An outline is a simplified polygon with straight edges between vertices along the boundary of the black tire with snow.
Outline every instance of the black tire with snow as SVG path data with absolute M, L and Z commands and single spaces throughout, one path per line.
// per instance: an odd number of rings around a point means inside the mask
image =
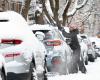
M 88 65 L 88 57 L 85 61 L 85 65 Z
M 1 80 L 6 80 L 6 77 L 3 71 L 0 71 L 0 74 Z
M 88 58 L 90 59 L 88 59 L 90 62 L 94 62 L 95 60 L 92 54 L 88 54 Z

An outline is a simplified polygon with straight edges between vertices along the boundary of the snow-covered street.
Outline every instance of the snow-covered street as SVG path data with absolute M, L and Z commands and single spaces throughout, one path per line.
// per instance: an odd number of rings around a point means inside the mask
M 0 80 L 100 80 L 100 27 L 100 0 L 0 0 Z
M 63 75 L 61 76 L 58 75 L 54 77 L 49 77 L 49 80 L 100 80 L 100 74 L 99 76 L 100 72 L 100 58 L 99 58 L 94 62 L 88 62 L 90 63 L 86 66 L 87 70 L 87 73 L 85 74 L 83 74 L 80 72 L 76 74 L 72 74 L 64 76 Z

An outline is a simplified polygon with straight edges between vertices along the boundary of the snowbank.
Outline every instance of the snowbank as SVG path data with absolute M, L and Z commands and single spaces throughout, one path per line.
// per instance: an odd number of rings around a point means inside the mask
M 53 77 L 49 77 L 49 80 L 100 80 L 100 74 L 99 76 L 100 72 L 100 58 L 98 58 L 94 63 L 90 63 L 89 61 L 89 65 L 86 66 L 87 70 L 87 73 L 85 74 L 83 74 L 80 72 L 76 74 L 72 74 L 59 76 L 59 75 Z

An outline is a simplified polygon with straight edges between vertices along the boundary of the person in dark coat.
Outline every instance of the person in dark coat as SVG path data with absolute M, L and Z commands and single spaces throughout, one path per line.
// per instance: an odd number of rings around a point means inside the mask
M 81 55 L 81 50 L 80 45 L 78 41 L 77 35 L 79 32 L 76 25 L 70 25 L 69 27 L 70 33 L 67 33 L 64 28 L 58 27 L 59 31 L 60 29 L 64 37 L 69 38 L 71 39 L 71 43 L 69 44 L 72 50 L 73 50 L 72 59 L 72 63 L 70 64 L 72 64 L 70 68 L 69 73 L 78 73 L 78 69 L 79 70 L 83 73 L 86 73 L 86 67 L 85 67 L 83 59 Z

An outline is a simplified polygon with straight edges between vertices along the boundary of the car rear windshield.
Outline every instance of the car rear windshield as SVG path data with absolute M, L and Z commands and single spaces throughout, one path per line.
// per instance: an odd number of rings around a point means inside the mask
M 47 31 L 49 32 L 45 33 L 45 39 L 43 40 L 53 39 L 54 37 L 54 33 L 51 31 Z
M 40 31 L 44 33 L 45 35 L 45 36 L 44 40 L 53 39 L 55 35 L 54 35 L 53 31 L 47 30 L 37 30 L 33 31 L 34 35 L 37 31 Z

